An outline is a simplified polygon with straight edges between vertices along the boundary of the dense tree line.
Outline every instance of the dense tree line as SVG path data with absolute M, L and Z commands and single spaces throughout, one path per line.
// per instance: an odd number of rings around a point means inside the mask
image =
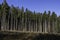
M 25 31 L 29 31 L 34 32 L 32 31 L 41 32 L 53 32 L 51 33 L 57 32 L 55 33 L 60 32 L 60 16 L 57 16 L 55 12 L 53 12 L 47 11 L 49 12 L 44 11 L 44 13 L 36 12 L 35 11 L 33 12 L 26 8 L 26 9 L 25 11 L 23 6 L 21 9 L 18 7 L 14 7 L 13 5 L 11 6 L 8 5 L 6 1 L 7 0 L 3 0 L 5 1 L 1 4 L 0 5 L 0 30 L 16 30 Z

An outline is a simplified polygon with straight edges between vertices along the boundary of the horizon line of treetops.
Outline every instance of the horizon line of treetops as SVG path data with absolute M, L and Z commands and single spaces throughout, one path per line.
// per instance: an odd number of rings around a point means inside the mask
M 43 32 L 47 33 L 45 32 L 52 33 L 60 33 L 60 16 L 57 17 L 56 13 L 54 12 L 51 13 L 50 11 L 46 12 L 45 10 L 44 13 L 39 13 L 41 12 L 36 13 L 35 11 L 33 12 L 29 10 L 26 8 L 25 12 L 24 9 L 24 7 L 21 8 L 21 9 L 17 7 L 11 6 L 8 5 L 6 1 L 7 0 L 3 0 L 5 1 L 1 4 L 0 5 L 0 30 L 5 30 L 3 31 L 8 30 L 17 30 L 24 31 L 37 32 Z

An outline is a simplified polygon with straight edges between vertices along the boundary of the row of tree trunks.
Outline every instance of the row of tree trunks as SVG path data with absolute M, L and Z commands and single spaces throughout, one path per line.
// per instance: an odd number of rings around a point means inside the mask
M 51 24 L 52 26 L 50 26 L 50 21 L 47 23 L 46 19 L 43 23 L 41 18 L 41 21 L 38 23 L 37 20 L 36 21 L 32 21 L 28 18 L 28 15 L 27 18 L 24 20 L 24 18 L 22 17 L 19 18 L 20 19 L 19 22 L 18 21 L 17 17 L 13 16 L 12 14 L 11 16 L 8 16 L 8 20 L 6 24 L 6 15 L 4 15 L 4 13 L 3 13 L 2 20 L 1 20 L 1 29 L 2 31 L 11 30 L 11 31 L 17 31 L 18 30 L 18 31 L 23 31 L 23 32 L 26 31 L 27 32 L 28 31 L 28 32 L 44 32 L 44 33 L 47 33 L 52 31 L 54 33 L 57 29 L 55 30 L 55 27 L 57 27 L 57 21 L 56 22 L 53 21 L 53 22 L 51 22 L 52 24 Z M 36 16 L 37 17 L 37 16 Z M 25 21 L 25 22 L 24 21 Z
M 24 24 L 23 21 L 24 23 L 24 19 L 22 19 L 21 24 L 20 22 L 18 26 L 18 23 L 17 20 L 18 22 L 17 17 L 15 21 L 12 17 L 11 17 L 10 21 L 11 19 L 11 23 L 9 23 L 9 18 L 7 24 L 5 24 L 5 20 L 3 16 L 2 19 L 3 17 L 2 23 L 1 30 L 5 30 L 3 31 L 8 30 L 13 30 L 11 31 L 15 30 L 18 31 L 16 30 L 20 31 L 24 31 L 35 32 L 44 32 L 45 33 L 50 32 L 51 28 L 50 30 L 50 23 L 49 21 L 47 26 L 46 20 L 43 24 L 43 26 L 41 22 L 40 21 L 39 26 L 36 20 L 36 23 L 32 23 L 34 22 L 30 23 L 32 22 L 26 20 Z M 52 30 L 54 31 L 51 32 L 55 32 L 55 28 L 57 30 L 55 27 L 56 26 L 57 28 L 57 21 L 55 22 L 53 22 L 52 28 L 53 26 Z M 11 24 L 11 25 L 10 26 L 10 24 Z M 55 26 L 54 25 L 55 23 Z
M 50 13 L 50 12 L 49 10 L 47 14 L 46 10 L 44 13 L 39 13 L 41 12 L 36 13 L 35 11 L 33 12 L 29 10 L 26 8 L 25 12 L 23 6 L 22 9 L 15 7 L 12 5 L 11 7 L 7 4 L 6 0 L 3 0 L 5 1 L 1 4 L 0 5 L 0 30 L 4 31 L 8 30 L 15 31 L 19 30 L 17 31 L 23 31 L 24 33 L 24 31 L 28 32 L 26 31 L 31 32 L 38 32 L 51 33 L 49 32 L 53 33 L 60 32 L 59 29 L 60 31 L 60 17 L 56 17 L 58 16 L 54 13 L 56 12 L 52 12 L 51 16 Z
M 53 21 L 53 22 L 51 22 L 51 24 L 50 24 L 50 21 L 47 23 L 47 21 L 46 20 L 44 22 L 41 22 L 41 21 L 39 23 L 37 21 L 32 22 L 29 20 L 29 18 L 27 18 L 24 20 L 24 18 L 21 17 L 19 24 L 18 24 L 18 19 L 17 18 L 13 17 L 13 15 L 11 15 L 11 17 L 10 16 L 8 16 L 8 21 L 6 22 L 5 18 L 6 19 L 6 16 L 3 13 L 2 20 L 0 20 L 1 21 L 1 27 L 0 28 L 2 31 L 9 30 L 13 31 L 14 30 L 14 31 L 17 31 L 18 30 L 18 31 L 23 31 L 23 32 L 26 31 L 27 32 L 28 31 L 28 32 L 44 32 L 44 33 L 49 33 L 50 32 L 54 33 L 57 32 L 59 30 L 57 29 L 57 20 L 55 22 Z M 51 27 L 50 25 L 52 25 Z M 6 24 L 6 23 L 8 23 Z

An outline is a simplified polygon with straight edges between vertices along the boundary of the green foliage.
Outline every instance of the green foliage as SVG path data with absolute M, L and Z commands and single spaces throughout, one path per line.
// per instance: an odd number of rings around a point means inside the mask
M 56 21 L 57 16 L 54 11 L 53 13 L 52 11 L 52 13 L 51 17 L 52 21 Z

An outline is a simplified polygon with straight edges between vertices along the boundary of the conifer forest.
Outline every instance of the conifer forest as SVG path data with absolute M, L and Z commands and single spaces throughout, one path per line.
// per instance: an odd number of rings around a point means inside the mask
M 16 7 L 12 6 L 14 5 L 10 6 L 8 5 L 6 1 L 5 1 L 1 4 L 0 5 L 0 30 L 15 30 L 26 31 L 30 31 L 43 32 L 50 32 L 54 33 L 55 32 L 59 33 L 60 31 L 60 16 L 56 16 L 58 15 L 54 12 L 53 12 L 47 11 L 49 12 L 44 11 L 43 13 L 37 12 L 33 11 L 35 12 L 33 12 L 26 8 L 25 11 L 23 6 L 22 8 Z
M 58 15 L 54 12 L 49 11 L 47 12 L 45 11 L 42 13 L 34 11 L 34 12 L 28 9 L 29 8 L 24 9 L 24 7 L 18 8 L 20 7 L 16 7 L 13 5 L 9 6 L 7 2 L 5 1 L 7 0 L 4 0 L 2 4 L 0 4 L 0 31 L 19 31 L 28 32 L 32 32 L 45 33 L 60 33 L 60 16 L 56 16 Z

